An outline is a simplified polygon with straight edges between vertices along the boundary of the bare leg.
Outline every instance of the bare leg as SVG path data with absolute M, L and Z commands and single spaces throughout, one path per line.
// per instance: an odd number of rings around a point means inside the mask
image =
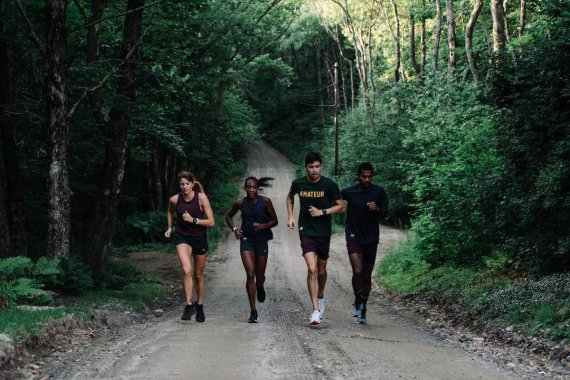
M 363 266 L 362 292 L 363 296 L 367 299 L 369 295 L 371 290 L 372 278 L 372 272 L 373 272 L 376 259 L 376 251 L 373 253 L 364 255 L 363 260 Z
M 254 277 L 256 268 L 255 261 L 255 256 L 254 252 L 250 251 L 244 251 L 241 255 L 242 262 L 246 273 L 246 289 L 251 310 L 255 310 L 256 308 L 255 302 L 256 294 L 256 286 Z
M 317 299 L 319 287 L 317 277 L 317 256 L 315 252 L 308 252 L 303 255 L 305 259 L 307 266 L 307 283 L 309 294 L 312 304 L 314 310 L 318 310 L 318 304 Z
M 205 283 L 204 276 L 204 269 L 206 262 L 206 258 L 207 260 L 206 253 L 202 255 L 193 255 L 194 260 L 195 274 L 196 291 L 197 295 L 197 304 L 202 305 L 203 303 L 204 281 Z
M 362 293 L 363 289 L 363 254 L 359 253 L 349 253 L 349 258 L 352 268 L 352 284 L 354 295 Z
M 324 292 L 327 279 L 327 270 L 326 268 L 327 264 L 327 260 L 324 260 L 317 257 L 317 269 L 318 273 L 317 277 L 318 283 L 318 297 L 322 298 L 324 296 Z
M 255 270 L 256 284 L 260 286 L 262 286 L 265 282 L 265 274 L 268 257 L 266 256 L 256 256 L 255 261 Z
M 177 244 L 176 248 L 182 272 L 181 279 L 182 285 L 184 292 L 186 304 L 192 304 L 193 281 L 191 260 L 190 259 L 192 255 L 192 249 L 189 245 L 185 244 Z

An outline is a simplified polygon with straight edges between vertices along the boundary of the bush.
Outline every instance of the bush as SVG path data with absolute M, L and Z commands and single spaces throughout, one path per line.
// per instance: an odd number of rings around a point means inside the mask
M 143 282 L 144 277 L 141 272 L 137 269 L 135 265 L 126 260 L 118 259 L 114 260 L 110 260 L 107 267 L 107 270 L 102 282 L 102 287 L 108 289 L 122 289 L 126 286 L 135 283 Z

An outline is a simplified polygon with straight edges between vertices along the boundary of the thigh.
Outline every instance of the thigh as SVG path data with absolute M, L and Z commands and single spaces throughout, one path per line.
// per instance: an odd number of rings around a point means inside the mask
M 377 248 L 378 244 L 369 244 L 363 246 L 363 263 L 368 272 L 372 271 L 376 260 L 377 252 Z
M 207 257 L 204 253 L 199 255 L 193 255 L 195 269 L 195 273 L 199 273 L 199 274 L 203 273 L 206 262 Z
M 254 271 L 255 265 L 255 258 L 256 260 L 255 253 L 252 251 L 242 251 L 241 254 L 241 258 L 244 268 L 246 272 L 251 273 Z
M 192 255 L 192 248 L 189 244 L 181 243 L 176 245 L 176 249 L 178 258 L 182 268 L 190 267 L 191 265 L 191 261 L 190 259 Z

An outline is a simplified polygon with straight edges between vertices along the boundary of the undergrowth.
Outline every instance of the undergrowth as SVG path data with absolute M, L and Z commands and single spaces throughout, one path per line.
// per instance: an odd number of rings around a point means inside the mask
M 514 279 L 505 274 L 504 267 L 498 265 L 499 261 L 495 259 L 485 260 L 487 268 L 476 268 L 447 266 L 433 267 L 420 257 L 415 250 L 415 238 L 412 233 L 408 240 L 390 252 L 379 264 L 376 275 L 383 286 L 398 293 L 427 293 L 448 296 L 458 300 L 464 309 L 486 320 L 493 320 L 504 326 L 513 326 L 529 335 L 542 336 L 553 340 L 570 339 L 570 273 L 558 274 L 537 278 Z

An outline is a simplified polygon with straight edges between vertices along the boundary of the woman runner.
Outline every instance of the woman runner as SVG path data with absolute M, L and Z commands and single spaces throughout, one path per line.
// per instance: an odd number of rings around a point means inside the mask
M 274 178 L 266 177 L 258 178 L 249 176 L 245 181 L 244 188 L 246 192 L 246 196 L 234 203 L 225 218 L 227 224 L 232 230 L 236 238 L 240 240 L 240 249 L 242 262 L 246 273 L 246 288 L 251 311 L 248 323 L 256 323 L 258 318 L 255 301 L 264 302 L 266 295 L 264 287 L 266 266 L 268 257 L 268 241 L 274 238 L 271 229 L 279 223 L 271 200 L 264 196 L 258 195 L 258 191 L 271 186 L 270 182 Z M 232 219 L 239 209 L 241 213 L 242 224 L 240 228 L 235 227 Z

